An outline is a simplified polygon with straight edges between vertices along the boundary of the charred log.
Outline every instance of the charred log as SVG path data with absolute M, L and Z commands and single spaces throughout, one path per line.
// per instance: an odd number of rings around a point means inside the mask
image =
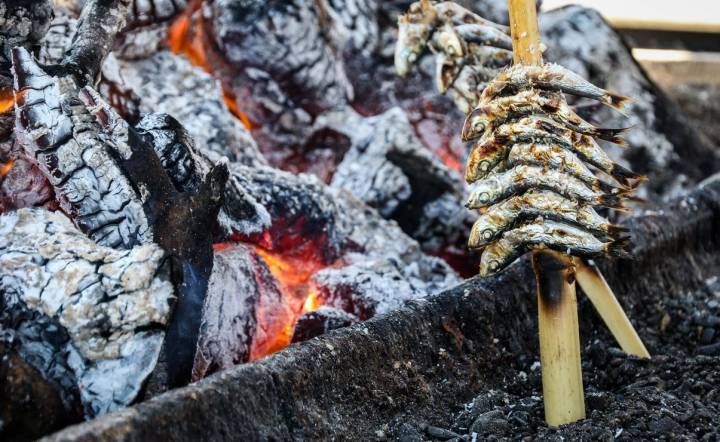
M 189 377 L 200 320 L 200 311 L 212 265 L 212 231 L 206 227 L 212 225 L 217 215 L 227 174 L 225 166 L 210 168 L 196 192 L 184 193 L 175 188 L 152 147 L 89 87 L 79 92 L 72 79 L 49 76 L 24 50 L 18 49 L 13 52 L 16 82 L 18 126 L 22 129 L 21 135 L 29 156 L 35 159 L 52 183 L 63 208 L 74 217 L 78 225 L 100 243 L 128 247 L 153 240 L 177 258 L 176 277 L 180 291 L 175 317 L 170 327 L 167 347 L 169 356 L 168 368 L 175 371 L 171 376 L 173 384 L 185 382 Z
M 105 66 L 104 75 L 118 90 L 127 95 L 131 94 L 137 97 L 139 113 L 145 114 L 156 113 L 165 113 L 171 115 L 179 121 L 192 137 L 196 143 L 211 152 L 210 158 L 216 161 L 222 156 L 227 156 L 229 160 L 249 165 L 262 165 L 267 164 L 249 133 L 242 124 L 229 110 L 224 99 L 223 91 L 218 82 L 199 68 L 192 66 L 188 60 L 181 56 L 165 51 L 159 51 L 148 58 L 140 60 L 111 60 Z
M 398 311 L 292 347 L 256 363 L 244 365 L 136 407 L 54 435 L 49 441 L 86 441 L 113 438 L 120 434 L 127 438 L 162 438 L 176 442 L 200 437 L 221 439 L 231 431 L 234 438 L 300 438 L 365 440 L 400 415 L 417 424 L 449 414 L 481 392 L 494 389 L 506 374 L 501 368 L 515 366 L 515 361 L 537 351 L 536 335 L 519 331 L 536 329 L 534 286 L 528 262 L 523 260 L 499 277 L 483 280 L 475 278 L 428 300 L 416 301 Z M 717 181 L 629 223 L 635 242 L 635 260 L 603 263 L 603 271 L 632 318 L 642 311 L 655 316 L 658 311 L 641 307 L 684 297 L 688 291 L 706 287 L 709 277 L 714 280 L 720 266 L 720 187 Z M 580 318 L 592 329 L 592 306 L 584 302 Z
M 55 388 L 69 416 L 82 403 L 85 415 L 91 417 L 134 402 L 157 359 L 171 312 L 174 290 L 170 280 L 170 267 L 165 253 L 155 245 L 144 245 L 128 250 L 117 250 L 97 245 L 75 228 L 65 216 L 40 209 L 23 209 L 0 217 L 0 290 L 2 305 L 1 327 L 14 330 L 17 354 L 42 374 Z
M 252 247 L 240 244 L 234 244 L 223 247 L 216 251 L 213 270 L 203 311 L 203 317 L 197 353 L 193 370 L 193 379 L 197 380 L 217 371 L 224 370 L 249 360 L 257 341 L 266 341 L 275 335 L 282 333 L 282 329 L 292 315 L 288 305 L 284 303 L 277 283 L 263 260 L 257 255 Z

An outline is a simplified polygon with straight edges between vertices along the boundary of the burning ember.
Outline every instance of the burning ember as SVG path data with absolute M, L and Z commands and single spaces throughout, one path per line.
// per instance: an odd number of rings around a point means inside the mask
M 9 111 L 13 108 L 15 101 L 14 95 L 12 90 L 0 90 L 0 113 L 4 113 Z
M 10 160 L 4 163 L 0 163 L 0 177 L 4 177 L 5 176 L 11 171 L 14 166 L 15 162 L 15 160 Z
M 278 254 L 258 246 L 255 249 L 256 253 L 262 257 L 280 286 L 283 297 L 283 301 L 289 308 L 292 313 L 280 334 L 267 336 L 267 339 L 255 343 L 250 356 L 250 360 L 258 359 L 286 347 L 290 343 L 297 320 L 303 314 L 318 309 L 322 304 L 316 284 L 310 280 L 313 274 L 327 266 L 312 259 L 313 252 L 295 251 L 291 254 Z M 262 323 L 264 319 L 260 316 L 257 320 Z M 304 248 L 308 249 L 307 243 Z

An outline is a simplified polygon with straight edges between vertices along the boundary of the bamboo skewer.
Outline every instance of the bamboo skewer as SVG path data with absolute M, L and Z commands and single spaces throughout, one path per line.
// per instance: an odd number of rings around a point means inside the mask
M 573 266 L 568 264 L 568 258 L 553 252 L 539 252 L 533 254 L 532 259 L 537 284 L 538 300 L 538 321 L 545 418 L 547 424 L 552 427 L 574 422 L 585 418 L 584 391 L 583 387 L 575 283 L 575 271 Z
M 650 354 L 632 325 L 613 292 L 596 266 L 587 264 L 580 259 L 574 258 L 577 281 L 592 303 L 622 349 L 628 354 L 643 358 L 650 358 Z
M 575 269 L 570 258 L 554 252 L 538 252 L 533 254 L 533 266 L 537 283 L 538 307 L 538 320 L 545 417 L 548 426 L 557 426 L 577 421 L 585 418 L 584 392 L 583 388 L 575 284 Z M 542 64 L 542 52 L 535 0 L 509 0 L 509 12 L 515 64 L 536 65 Z

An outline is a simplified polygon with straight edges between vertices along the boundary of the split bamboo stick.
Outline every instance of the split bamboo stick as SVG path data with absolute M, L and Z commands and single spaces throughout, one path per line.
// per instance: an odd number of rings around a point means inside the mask
M 577 421 L 585 418 L 584 393 L 582 379 L 574 268 L 570 259 L 560 254 L 548 252 L 538 252 L 533 254 L 533 268 L 536 274 L 538 302 L 538 320 L 545 417 L 546 423 L 550 426 L 557 426 Z M 514 60 L 515 64 L 536 65 L 542 64 L 542 53 L 535 0 L 509 0 L 510 25 L 513 42 Z
M 577 281 L 592 303 L 622 349 L 628 354 L 643 358 L 651 358 L 649 353 L 618 301 L 612 290 L 596 266 L 587 264 L 578 258 L 574 258 Z

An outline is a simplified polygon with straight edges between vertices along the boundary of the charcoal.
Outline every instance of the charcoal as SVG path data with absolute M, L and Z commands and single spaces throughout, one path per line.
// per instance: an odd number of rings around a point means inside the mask
M 350 255 L 349 260 L 357 262 L 340 268 L 327 268 L 317 273 L 313 279 L 320 288 L 320 297 L 325 304 L 351 313 L 361 320 L 365 320 L 379 314 L 383 314 L 400 307 L 408 301 L 426 296 L 430 293 L 436 293 L 458 282 L 457 278 L 447 272 L 447 264 L 438 258 L 424 256 L 411 263 L 395 258 L 376 260 Z
M 342 34 L 335 31 L 326 8 L 317 6 L 328 2 L 316 2 L 276 0 L 268 1 L 246 0 L 217 0 L 208 2 L 209 16 L 205 30 L 217 46 L 224 61 L 220 75 L 228 80 L 231 90 L 256 129 L 253 133 L 261 148 L 268 153 L 277 145 L 301 145 L 308 135 L 308 128 L 315 116 L 325 110 L 344 105 L 353 94 L 339 55 L 333 37 Z
M 40 44 L 40 50 L 38 56 L 39 61 L 44 64 L 60 64 L 65 56 L 65 52 L 69 46 L 77 30 L 77 20 L 70 12 L 62 8 L 56 8 L 55 12 L 55 16 L 49 25 L 49 27 Z
M 21 344 L 17 353 L 56 385 L 67 407 L 71 408 L 79 396 L 87 418 L 128 405 L 137 397 L 144 381 L 157 360 L 170 316 L 174 292 L 166 253 L 155 245 L 142 245 L 129 250 L 116 250 L 98 245 L 76 229 L 64 215 L 39 209 L 22 209 L 0 216 L 0 289 L 3 307 L 2 327 L 14 330 Z
M 109 59 L 103 70 L 121 91 L 129 91 L 138 98 L 140 114 L 165 113 L 177 119 L 195 140 L 200 145 L 212 153 L 210 157 L 215 161 L 222 156 L 227 156 L 230 160 L 250 165 L 266 164 L 255 143 L 240 121 L 231 114 L 223 99 L 223 92 L 218 82 L 199 68 L 192 66 L 188 60 L 181 56 L 165 51 L 160 51 L 146 59 L 130 61 Z
M 152 233 L 140 199 L 128 179 L 124 176 L 107 144 L 100 141 L 99 128 L 86 108 L 77 98 L 77 90 L 71 79 L 52 77 L 43 71 L 29 54 L 20 48 L 13 52 L 13 63 L 16 79 L 16 93 L 21 93 L 22 97 L 17 104 L 18 137 L 26 150 L 28 158 L 33 158 L 56 190 L 60 204 L 64 211 L 72 215 L 77 225 L 93 239 L 101 245 L 132 247 L 152 239 Z
M 203 310 L 198 346 L 193 369 L 193 379 L 199 379 L 217 371 L 226 369 L 249 360 L 254 337 L 261 333 L 278 333 L 277 327 L 274 323 L 268 324 L 262 313 L 267 313 L 277 316 L 290 316 L 290 312 L 283 305 L 280 290 L 265 263 L 255 252 L 253 248 L 242 244 L 232 244 L 217 250 L 214 255 L 213 271 L 210 280 Z
M 87 0 L 84 4 L 77 25 L 77 29 L 63 58 L 61 71 L 66 75 L 72 75 L 75 82 L 81 86 L 94 85 L 100 73 L 103 61 L 110 51 L 118 33 L 126 24 L 130 0 Z
M 579 7 L 567 7 L 541 14 L 541 27 L 544 41 L 549 48 L 545 54 L 547 60 L 560 64 L 588 79 L 600 87 L 635 99 L 627 107 L 627 117 L 601 106 L 588 118 L 601 127 L 632 127 L 625 137 L 631 148 L 623 150 L 613 147 L 606 149 L 613 159 L 650 178 L 648 183 L 639 188 L 640 195 L 648 199 L 656 200 L 662 195 L 669 195 L 685 190 L 720 168 L 720 158 L 715 149 L 699 137 L 682 113 L 648 77 L 633 57 L 620 35 L 595 10 Z
M 6 90 L 12 87 L 12 76 L 10 72 L 11 60 L 11 50 L 15 47 L 22 47 L 29 49 L 37 47 L 47 31 L 53 16 L 53 10 L 51 2 L 46 0 L 37 1 L 15 0 L 6 0 L 0 3 L 0 90 Z
M 196 157 L 193 139 L 182 125 L 174 118 L 166 114 L 149 114 L 144 116 L 135 128 L 141 136 L 145 136 L 153 147 L 169 177 L 178 191 L 185 192 L 197 191 L 200 187 L 202 182 L 201 177 L 207 173 L 207 162 L 201 160 Z M 200 165 L 205 165 L 204 170 L 200 170 Z
M 314 311 L 308 312 L 300 316 L 295 325 L 291 342 L 294 343 L 305 341 L 337 329 L 343 328 L 358 322 L 358 317 L 339 309 L 325 306 L 323 306 Z
M 315 124 L 328 126 L 348 136 L 352 141 L 352 146 L 338 166 L 331 183 L 332 187 L 344 189 L 379 211 L 383 217 L 396 220 L 405 232 L 420 242 L 425 250 L 437 250 L 458 231 L 458 226 L 463 224 L 470 214 L 461 204 L 464 185 L 460 176 L 441 161 L 418 139 L 404 112 L 398 108 L 393 108 L 375 117 L 363 118 L 350 109 L 322 115 Z
M 21 435 L 34 439 L 60 429 L 67 424 L 79 421 L 82 415 L 80 409 L 67 409 L 55 386 L 42 375 L 43 374 L 19 355 L 18 350 L 20 343 L 12 330 L 4 330 L 0 327 L 0 422 L 0 436 Z

